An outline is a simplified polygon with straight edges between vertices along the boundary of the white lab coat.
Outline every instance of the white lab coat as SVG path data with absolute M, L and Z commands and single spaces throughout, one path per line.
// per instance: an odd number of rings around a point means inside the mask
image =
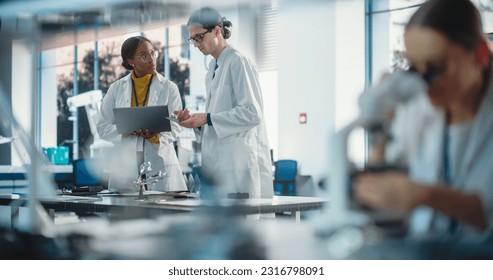
M 148 190 L 175 191 L 187 190 L 186 186 L 176 154 L 173 143 L 182 129 L 176 123 L 171 122 L 172 131 L 159 133 L 160 144 L 155 144 L 138 137 L 130 135 L 122 137 L 117 132 L 113 114 L 113 107 L 131 107 L 132 91 L 131 73 L 111 85 L 102 101 L 101 108 L 101 117 L 97 126 L 98 131 L 102 139 L 112 141 L 118 150 L 108 159 L 108 166 L 113 169 L 109 184 L 109 189 L 121 191 L 136 191 L 139 187 L 132 185 L 138 176 L 138 166 L 136 152 L 144 151 L 144 161 L 150 161 L 152 165 L 152 170 L 149 175 L 155 175 L 159 171 L 166 172 L 169 176 L 161 180 L 154 185 L 148 185 Z M 157 72 L 150 87 L 148 106 L 167 105 L 170 112 L 182 109 L 181 100 L 177 86 Z
M 224 192 L 248 192 L 250 198 L 271 198 L 273 194 L 273 181 L 268 140 L 263 110 L 263 100 L 257 72 L 255 64 L 228 45 L 222 52 L 217 60 L 218 66 L 213 80 L 214 67 L 216 60 L 212 60 L 209 67 L 210 71 L 206 74 L 206 112 L 210 113 L 212 126 L 204 125 L 198 133 L 199 139 L 202 144 L 202 172 L 211 180 L 213 184 L 221 187 Z
M 443 167 L 444 159 L 443 152 L 445 125 L 445 114 L 442 109 L 434 108 L 425 94 L 421 94 L 407 104 L 398 107 L 393 125 L 393 142 L 389 145 L 386 155 L 387 160 L 391 162 L 401 161 L 409 165 L 409 174 L 413 180 L 428 184 L 437 184 L 443 181 Z M 484 215 L 490 226 L 493 225 L 493 80 L 492 78 L 488 89 L 477 114 L 472 122 L 469 135 L 462 151 L 463 157 L 456 161 L 457 166 L 456 171 L 453 175 L 452 188 L 465 193 L 476 194 L 480 197 L 484 211 Z M 420 207 L 413 212 L 410 221 L 411 234 L 416 235 L 431 233 L 436 234 L 447 233 L 449 222 L 449 218 L 427 207 Z M 459 231 L 462 237 L 477 239 L 481 235 L 485 233 L 465 224 L 460 224 Z

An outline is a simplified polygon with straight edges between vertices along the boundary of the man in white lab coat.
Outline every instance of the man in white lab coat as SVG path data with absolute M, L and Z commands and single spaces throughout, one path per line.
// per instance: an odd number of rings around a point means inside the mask
M 229 28 L 233 25 L 212 8 L 202 8 L 192 14 L 187 24 L 190 36 L 189 41 L 205 55 L 212 55 L 213 59 L 209 66 L 209 71 L 206 76 L 206 113 L 190 114 L 188 110 L 179 111 L 175 112 L 182 126 L 195 129 L 202 144 L 202 172 L 215 185 L 220 186 L 223 192 L 248 192 L 250 198 L 271 198 L 273 194 L 273 181 L 269 147 L 263 111 L 263 100 L 255 64 L 227 44 L 226 40 L 231 34 Z

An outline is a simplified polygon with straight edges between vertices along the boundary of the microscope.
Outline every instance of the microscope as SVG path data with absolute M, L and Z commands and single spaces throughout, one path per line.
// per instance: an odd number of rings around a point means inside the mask
M 371 219 L 369 213 L 352 206 L 350 193 L 351 185 L 351 177 L 354 173 L 354 169 L 348 157 L 348 148 L 347 144 L 350 133 L 357 128 L 362 128 L 367 131 L 369 139 L 375 139 L 383 142 L 388 136 L 389 117 L 397 106 L 407 102 L 420 93 L 425 93 L 427 89 L 426 79 L 416 73 L 407 71 L 393 73 L 387 77 L 378 85 L 365 90 L 359 99 L 360 114 L 357 118 L 333 135 L 330 153 L 330 161 L 332 165 L 330 169 L 328 197 L 329 203 L 324 212 L 315 222 L 315 229 L 323 235 L 331 237 L 342 236 L 352 236 L 352 240 L 345 244 L 352 244 L 344 251 L 353 251 L 362 244 L 364 238 L 361 230 L 370 223 Z M 337 238 L 329 238 L 333 244 L 339 244 L 335 247 L 340 248 L 341 240 Z M 379 168 L 385 168 L 385 164 L 379 161 Z M 335 253 L 336 258 L 345 255 Z M 380 150 L 380 154 L 385 153 Z
M 135 185 L 139 187 L 139 193 L 137 201 L 138 200 L 145 200 L 144 193 L 145 189 L 148 184 L 154 184 L 162 179 L 167 176 L 167 173 L 161 171 L 161 170 L 156 174 L 152 176 L 148 177 L 147 176 L 152 170 L 152 166 L 151 162 L 147 161 L 148 162 L 143 162 L 139 167 L 139 173 L 138 177 L 136 181 L 134 181 L 134 185 Z

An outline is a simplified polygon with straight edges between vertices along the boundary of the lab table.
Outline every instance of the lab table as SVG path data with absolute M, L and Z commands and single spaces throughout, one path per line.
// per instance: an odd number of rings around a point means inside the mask
M 226 211 L 231 214 L 236 215 L 243 215 L 277 213 L 290 213 L 293 218 L 299 221 L 301 216 L 301 212 L 305 211 L 321 209 L 327 203 L 327 199 L 315 197 L 275 196 L 271 199 L 222 199 L 215 201 L 211 201 L 188 197 L 176 198 L 176 194 L 163 194 L 161 195 L 146 195 L 144 199 L 140 199 L 136 196 L 125 196 L 117 195 L 84 197 L 74 196 L 59 196 L 51 198 L 41 198 L 40 202 L 52 215 L 56 212 L 74 212 L 80 216 L 86 216 L 97 213 L 110 215 L 111 217 L 127 219 L 132 218 L 150 218 L 170 214 L 187 213 L 197 211 L 217 210 Z M 19 198 L 4 196 L 0 196 L 0 205 L 10 206 L 12 213 L 16 213 L 18 207 L 25 206 L 28 200 L 25 198 Z

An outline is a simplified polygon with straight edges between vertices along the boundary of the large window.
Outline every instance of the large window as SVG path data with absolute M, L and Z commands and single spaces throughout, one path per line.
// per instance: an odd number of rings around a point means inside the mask
M 370 74 L 368 83 L 373 83 L 379 80 L 381 76 L 384 72 L 391 72 L 398 68 L 406 68 L 406 62 L 403 55 L 404 51 L 403 33 L 405 25 L 411 16 L 425 0 L 399 0 L 377 1 L 370 0 L 370 14 L 369 12 L 370 23 L 367 27 L 367 32 L 372 35 L 370 37 L 371 51 L 367 70 Z

